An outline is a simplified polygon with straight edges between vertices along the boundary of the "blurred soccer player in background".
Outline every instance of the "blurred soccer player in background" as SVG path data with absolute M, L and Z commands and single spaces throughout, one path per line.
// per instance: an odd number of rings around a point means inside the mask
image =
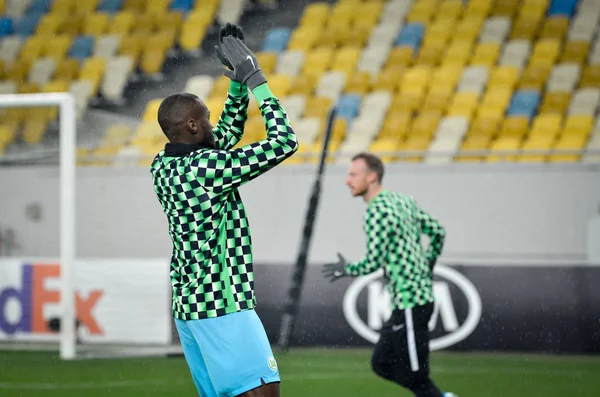
M 366 256 L 360 262 L 348 263 L 340 253 L 338 263 L 325 264 L 323 271 L 324 276 L 332 281 L 347 276 L 362 276 L 382 268 L 392 300 L 393 313 L 380 331 L 380 338 L 374 349 L 371 365 L 375 373 L 410 390 L 418 397 L 457 397 L 450 393 L 442 393 L 429 377 L 429 335 L 428 324 L 434 308 L 433 281 L 433 269 L 444 245 L 445 231 L 438 221 L 422 209 L 412 197 L 384 189 L 382 185 L 384 166 L 379 158 L 369 153 L 361 153 L 353 157 L 349 168 L 346 183 L 354 197 L 362 197 L 368 205 L 364 220 L 364 230 L 367 235 Z M 429 248 L 425 251 L 421 245 L 422 233 L 430 237 Z
M 215 127 L 211 125 L 209 110 L 197 96 L 187 93 L 176 93 L 165 98 L 158 109 L 158 121 L 169 142 L 155 158 L 151 166 L 155 192 L 168 220 L 173 247 L 170 270 L 173 293 L 173 311 L 184 354 L 196 386 L 202 397 L 240 396 L 251 397 L 279 397 L 279 370 L 263 326 L 254 309 L 255 305 L 252 247 L 249 224 L 238 188 L 277 165 L 297 151 L 298 144 L 285 112 L 279 101 L 272 93 L 253 53 L 245 46 L 243 32 L 238 26 L 228 24 L 221 28 L 216 53 L 224 67 L 223 73 L 231 79 L 224 109 Z M 243 133 L 249 101 L 248 90 L 253 93 L 261 110 L 267 133 L 266 139 L 234 150 Z

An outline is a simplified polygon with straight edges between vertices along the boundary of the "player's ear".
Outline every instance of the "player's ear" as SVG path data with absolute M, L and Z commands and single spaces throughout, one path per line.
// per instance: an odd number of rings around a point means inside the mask
M 187 127 L 191 134 L 194 135 L 198 133 L 199 126 L 198 125 L 194 119 L 189 119 L 187 122 Z

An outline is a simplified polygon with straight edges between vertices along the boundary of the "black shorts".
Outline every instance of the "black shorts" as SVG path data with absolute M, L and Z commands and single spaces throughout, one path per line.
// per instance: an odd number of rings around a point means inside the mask
M 433 312 L 433 302 L 425 305 L 403 310 L 395 310 L 388 321 L 383 325 L 380 334 L 380 338 L 374 349 L 372 360 L 372 365 L 375 372 L 386 378 L 408 387 L 425 382 L 429 379 L 429 335 L 428 324 Z

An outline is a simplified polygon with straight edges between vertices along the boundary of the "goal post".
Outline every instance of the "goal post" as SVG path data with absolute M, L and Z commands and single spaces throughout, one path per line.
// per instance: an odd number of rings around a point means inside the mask
M 60 210 L 59 221 L 60 243 L 59 254 L 61 267 L 60 284 L 60 317 L 61 321 L 60 332 L 60 358 L 64 360 L 71 360 L 76 357 L 75 312 L 75 302 L 73 282 L 73 268 L 75 257 L 75 214 L 76 208 L 75 193 L 76 143 L 76 105 L 74 96 L 70 93 L 11 94 L 0 95 L 0 108 L 58 106 L 59 110 L 59 192 Z

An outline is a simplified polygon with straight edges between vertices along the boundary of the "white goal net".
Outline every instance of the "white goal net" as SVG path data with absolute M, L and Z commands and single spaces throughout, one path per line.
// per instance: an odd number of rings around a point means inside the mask
M 47 349 L 58 351 L 63 360 L 85 358 L 165 354 L 180 351 L 172 330 L 168 260 L 121 257 L 101 247 L 119 225 L 115 225 L 118 215 L 106 216 L 106 224 L 101 224 L 102 214 L 96 214 L 94 224 L 89 225 L 90 213 L 103 210 L 103 202 L 110 201 L 114 196 L 103 196 L 101 192 L 109 189 L 110 174 L 78 167 L 76 161 L 77 115 L 74 98 L 67 93 L 0 95 L 0 116 L 17 109 L 21 111 L 38 108 L 58 107 L 57 121 L 58 144 L 44 148 L 46 152 L 55 154 L 54 160 L 45 163 L 27 162 L 27 152 L 16 158 L 0 155 L 0 289 L 0 348 Z M 98 250 L 85 249 L 81 244 L 88 245 L 99 244 Z M 44 151 L 32 150 L 29 156 L 38 156 Z M 128 219 L 119 219 L 125 225 Z

